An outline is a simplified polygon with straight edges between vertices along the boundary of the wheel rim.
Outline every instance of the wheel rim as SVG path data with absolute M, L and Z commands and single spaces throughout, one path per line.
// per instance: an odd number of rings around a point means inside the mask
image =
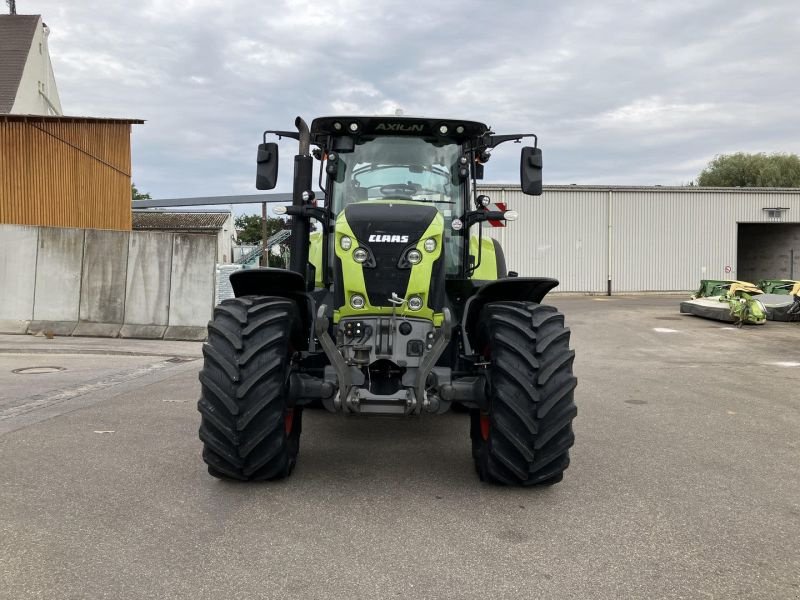
M 491 421 L 489 413 L 485 413 L 481 412 L 480 417 L 480 430 L 481 436 L 484 441 L 488 441 L 491 425 Z M 486 344 L 483 349 L 482 353 L 481 353 L 485 361 L 491 361 L 491 348 L 489 344 Z

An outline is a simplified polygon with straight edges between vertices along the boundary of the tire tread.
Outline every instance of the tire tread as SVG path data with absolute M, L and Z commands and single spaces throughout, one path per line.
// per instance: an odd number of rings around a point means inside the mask
M 288 435 L 285 430 L 286 386 L 290 365 L 290 334 L 299 321 L 299 312 L 294 302 L 283 298 L 264 296 L 248 296 L 225 300 L 215 307 L 213 320 L 209 324 L 209 338 L 203 348 L 204 364 L 199 376 L 201 387 L 198 409 L 201 414 L 200 438 L 203 443 L 203 458 L 211 475 L 219 478 L 241 480 L 260 480 L 281 478 L 290 475 L 296 461 L 302 413 L 300 409 L 294 409 L 293 429 Z
M 471 432 L 476 467 L 482 480 L 505 485 L 551 485 L 561 480 L 569 462 L 569 450 L 575 442 L 571 423 L 578 412 L 573 399 L 577 381 L 573 374 L 574 351 L 569 348 L 570 331 L 564 324 L 564 316 L 553 307 L 529 302 L 504 301 L 487 303 L 479 317 L 478 346 L 489 357 L 490 432 L 488 441 L 480 438 L 479 412 L 473 410 Z

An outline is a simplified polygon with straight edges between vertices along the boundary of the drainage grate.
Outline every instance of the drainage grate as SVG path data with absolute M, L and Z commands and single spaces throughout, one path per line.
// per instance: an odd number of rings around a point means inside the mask
M 67 369 L 63 367 L 51 366 L 40 366 L 38 367 L 28 367 L 16 369 L 12 370 L 12 373 L 19 374 L 45 374 L 66 371 Z

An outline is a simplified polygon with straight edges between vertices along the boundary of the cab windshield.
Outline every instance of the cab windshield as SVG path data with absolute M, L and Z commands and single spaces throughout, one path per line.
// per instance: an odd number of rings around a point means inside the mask
M 446 217 L 458 211 L 458 205 L 461 200 L 461 183 L 457 173 L 458 161 L 461 155 L 460 147 L 455 144 L 436 146 L 421 139 L 387 135 L 356 145 L 353 152 L 340 153 L 338 169 L 333 196 L 333 212 L 338 213 L 349 203 L 369 200 L 390 199 L 402 199 L 435 204 Z
M 455 233 L 451 223 L 461 215 L 461 208 L 463 185 L 458 173 L 462 151 L 458 143 L 438 146 L 418 138 L 395 136 L 382 136 L 356 145 L 353 152 L 339 152 L 338 167 L 333 186 L 332 210 L 336 215 L 351 203 L 385 199 L 421 202 L 434 204 L 444 218 L 444 237 L 446 274 L 455 276 L 459 271 L 464 237 Z

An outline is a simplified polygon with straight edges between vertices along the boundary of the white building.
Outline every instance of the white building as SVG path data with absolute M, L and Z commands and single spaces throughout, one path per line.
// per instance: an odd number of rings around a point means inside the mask
M 134 210 L 132 216 L 132 230 L 137 231 L 153 231 L 179 233 L 212 234 L 217 237 L 217 252 L 216 263 L 225 264 L 233 262 L 233 244 L 235 237 L 235 230 L 233 213 L 229 210 L 180 211 L 148 210 Z
M 684 291 L 696 288 L 700 279 L 740 279 L 748 281 L 783 278 L 800 279 L 800 189 L 600 186 L 545 186 L 543 196 L 524 196 L 517 186 L 483 184 L 478 189 L 496 202 L 504 202 L 519 213 L 519 219 L 502 228 L 484 228 L 485 232 L 499 240 L 504 249 L 507 267 L 523 276 L 548 276 L 561 280 L 557 292 L 605 293 L 651 291 Z
M 0 114 L 63 115 L 48 48 L 49 28 L 44 24 L 40 15 L 0 15 Z

